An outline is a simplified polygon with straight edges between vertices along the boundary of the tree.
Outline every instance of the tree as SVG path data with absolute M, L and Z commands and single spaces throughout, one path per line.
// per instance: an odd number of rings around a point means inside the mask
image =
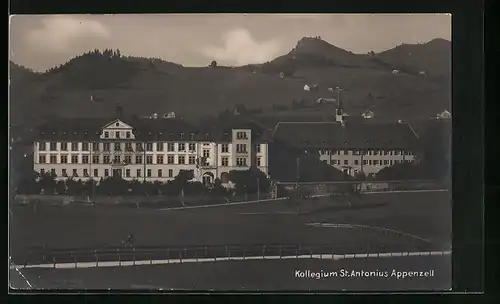
M 20 194 L 39 194 L 41 190 L 41 186 L 39 182 L 36 181 L 40 178 L 40 174 L 37 172 L 32 172 L 31 174 L 27 175 L 21 177 L 18 183 L 17 190 L 16 192 Z
M 216 178 L 214 182 L 214 185 L 210 192 L 213 196 L 225 196 L 227 193 L 228 192 L 226 188 L 222 186 L 222 183 L 221 179 L 217 178 Z
M 245 194 L 256 194 L 258 190 L 262 193 L 266 193 L 269 192 L 270 184 L 269 180 L 264 172 L 263 172 L 257 168 L 253 167 L 248 170 L 243 171 L 239 170 L 233 170 L 229 172 L 229 180 L 235 184 L 235 190 L 236 194 L 240 195 Z
M 56 188 L 56 183 L 57 183 L 56 179 L 57 175 L 55 173 L 49 172 L 40 176 L 38 183 L 40 187 L 44 194 L 53 194 Z
M 216 68 L 217 66 L 217 62 L 216 61 L 212 61 L 210 64 L 211 69 L 212 68 Z
M 67 189 L 66 193 L 70 195 L 81 195 L 84 191 L 84 185 L 82 181 L 80 180 L 68 179 L 66 182 L 66 187 Z
M 401 180 L 424 179 L 424 171 L 422 166 L 415 163 L 409 162 L 405 162 L 397 164 L 392 166 L 386 167 L 380 170 L 376 175 L 376 180 Z
M 66 194 L 66 185 L 64 181 L 62 180 L 58 180 L 55 186 L 55 192 L 58 194 Z

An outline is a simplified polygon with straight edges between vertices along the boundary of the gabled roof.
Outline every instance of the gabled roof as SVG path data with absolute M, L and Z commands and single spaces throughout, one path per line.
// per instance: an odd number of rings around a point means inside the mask
M 308 123 L 300 122 L 296 123 L 290 122 L 281 122 L 275 127 L 274 137 L 275 141 L 285 142 L 293 146 L 305 148 L 344 149 L 380 149 L 384 148 L 399 149 L 408 149 L 413 148 L 416 142 L 417 138 L 411 128 L 408 124 L 392 123 L 378 123 L 356 122 L 348 123 L 343 127 L 340 123 L 332 122 L 312 122 Z
M 191 134 L 194 135 L 194 141 L 232 141 L 232 129 L 251 129 L 255 140 L 265 140 L 271 136 L 264 137 L 265 134 L 264 129 L 254 123 L 238 120 L 231 120 L 199 126 L 195 126 L 190 124 L 185 120 L 173 118 L 169 119 L 157 118 L 159 119 L 137 118 L 120 118 L 121 121 L 132 127 L 136 140 L 149 141 L 192 141 Z M 39 127 L 39 140 L 53 140 L 70 141 L 74 140 L 87 141 L 99 140 L 103 128 L 116 122 L 117 118 L 110 118 L 88 119 L 84 118 L 74 119 L 58 118 L 60 119 L 53 119 Z

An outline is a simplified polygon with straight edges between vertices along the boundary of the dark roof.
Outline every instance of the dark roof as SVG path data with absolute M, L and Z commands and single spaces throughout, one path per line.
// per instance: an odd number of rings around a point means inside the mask
M 157 141 L 161 140 L 168 141 L 191 141 L 191 134 L 194 134 L 194 141 L 231 141 L 232 129 L 242 128 L 243 129 L 252 129 L 252 134 L 256 134 L 254 139 L 261 140 L 272 136 L 262 137 L 263 133 L 261 128 L 256 128 L 256 126 L 242 121 L 229 121 L 202 126 L 195 126 L 184 120 L 175 118 L 171 119 L 166 119 L 160 118 L 156 119 L 131 117 L 119 119 L 133 128 L 133 132 L 137 140 L 150 141 Z M 117 118 L 80 118 L 76 119 L 58 118 L 50 121 L 39 127 L 39 140 L 83 141 L 87 141 L 99 140 L 103 127 L 117 120 Z
M 281 122 L 276 127 L 274 133 L 274 140 L 287 143 L 296 147 L 306 148 L 359 149 L 382 148 L 405 149 L 414 148 L 417 138 L 408 124 L 400 123 L 347 123 L 344 127 L 340 123 L 332 122 L 323 122 L 309 123 L 299 122 L 295 123 L 285 122 Z

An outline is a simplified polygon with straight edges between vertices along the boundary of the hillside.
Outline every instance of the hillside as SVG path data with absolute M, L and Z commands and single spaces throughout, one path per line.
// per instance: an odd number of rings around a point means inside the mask
M 431 76 L 447 75 L 446 64 L 437 64 L 437 62 L 450 62 L 449 52 L 443 51 L 445 43 L 438 40 L 423 45 L 403 46 L 371 56 L 354 54 L 336 47 L 318 38 L 304 38 L 299 41 L 296 47 L 287 54 L 265 64 L 231 68 L 220 67 L 214 68 L 205 67 L 191 68 L 157 59 L 127 57 L 111 50 L 88 52 L 44 73 L 35 73 L 11 63 L 11 119 L 13 124 L 34 123 L 52 116 L 76 117 L 81 116 L 108 116 L 113 114 L 116 103 L 121 103 L 128 114 L 148 115 L 154 112 L 163 113 L 173 111 L 184 117 L 214 114 L 241 104 L 248 109 L 259 109 L 272 114 L 271 109 L 281 106 L 282 110 L 291 109 L 293 101 L 312 105 L 317 98 L 331 95 L 329 87 L 340 86 L 346 90 L 341 93 L 347 112 L 357 113 L 371 107 L 379 115 L 395 118 L 419 116 L 432 116 L 450 106 L 450 88 Z M 392 70 L 402 64 L 429 71 L 429 75 L 416 75 L 402 71 L 399 75 L 392 74 Z M 304 93 L 304 84 L 318 83 L 318 91 Z M 402 54 L 411 48 L 412 60 L 406 60 Z M 315 108 L 319 113 L 331 110 L 324 108 Z M 283 71 L 287 72 L 283 79 L 279 76 Z

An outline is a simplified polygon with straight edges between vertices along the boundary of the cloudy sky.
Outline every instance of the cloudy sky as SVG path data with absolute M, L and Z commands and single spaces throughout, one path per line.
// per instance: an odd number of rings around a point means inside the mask
M 10 58 L 15 62 L 35 70 L 41 71 L 65 62 L 76 55 L 92 49 L 119 48 L 122 54 L 145 57 L 156 57 L 187 66 L 205 66 L 213 59 L 224 65 L 238 65 L 268 61 L 291 50 L 300 38 L 307 36 L 318 36 L 332 44 L 355 53 L 365 53 L 372 50 L 376 52 L 392 48 L 400 43 L 423 43 L 436 38 L 451 39 L 451 16 L 431 14 L 393 15 L 312 15 L 220 14 L 193 14 L 189 15 L 19 15 L 10 18 Z

